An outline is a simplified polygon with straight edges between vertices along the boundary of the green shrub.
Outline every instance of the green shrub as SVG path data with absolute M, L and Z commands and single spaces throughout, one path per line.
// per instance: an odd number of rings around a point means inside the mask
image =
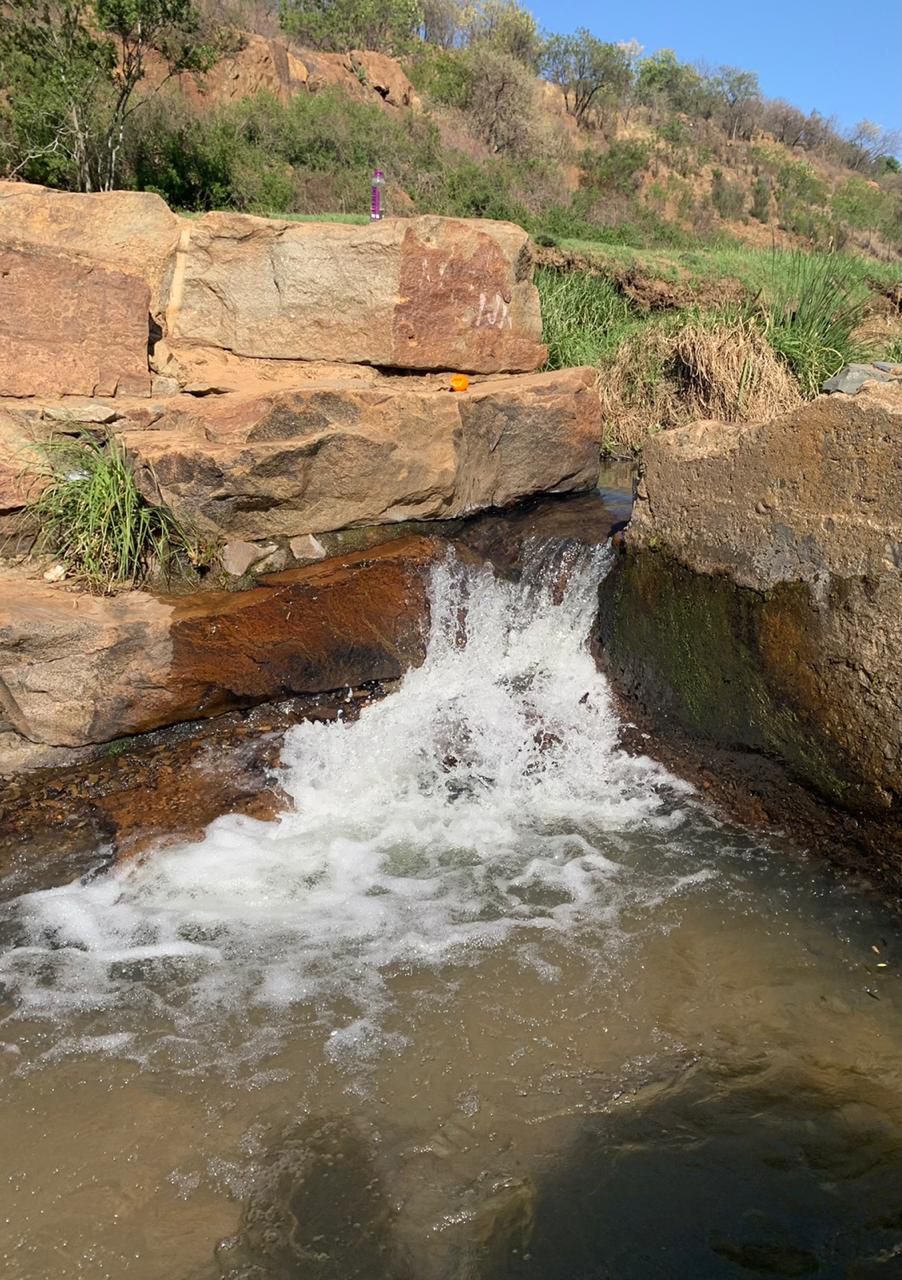
M 605 191 L 616 191 L 629 195 L 637 189 L 642 173 L 649 161 L 650 151 L 647 144 L 625 140 L 613 142 L 607 152 L 599 157 L 590 152 L 583 156 L 587 174 L 586 183 Z
M 763 223 L 768 223 L 770 214 L 770 185 L 764 176 L 759 176 L 754 183 L 752 194 L 752 202 L 750 210 L 751 216 Z
M 726 178 L 720 169 L 714 169 L 713 176 L 711 198 L 714 206 L 721 218 L 725 220 L 734 220 L 740 218 L 744 210 L 745 198 L 742 187 Z
M 470 66 L 463 51 L 437 48 L 433 45 L 423 44 L 404 67 L 415 88 L 438 104 L 463 109 L 467 100 L 471 76 Z
M 40 531 L 39 544 L 55 553 L 71 575 L 106 593 L 119 584 L 135 584 L 154 567 L 168 578 L 176 566 L 197 563 L 201 556 L 197 541 L 167 509 L 147 503 L 139 491 L 123 445 L 113 438 L 106 440 L 88 436 L 53 438 L 40 446 L 49 482 L 28 508 Z
M 861 178 L 855 177 L 843 184 L 832 197 L 831 208 L 835 215 L 856 229 L 880 232 L 895 242 L 902 243 L 902 204 L 896 196 Z
M 355 49 L 368 49 L 397 54 L 409 47 L 423 18 L 421 6 L 416 0 L 280 0 L 280 20 L 284 29 L 308 46 L 332 51 L 345 52 Z

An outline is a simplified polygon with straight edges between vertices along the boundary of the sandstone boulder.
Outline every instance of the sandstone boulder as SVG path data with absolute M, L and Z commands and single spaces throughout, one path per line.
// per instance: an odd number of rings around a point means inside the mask
M 395 678 L 423 659 L 428 622 L 428 575 L 431 565 L 445 553 L 445 543 L 408 537 L 383 547 L 272 576 L 250 591 L 165 598 L 138 591 L 107 599 L 70 593 L 62 586 L 24 579 L 0 595 L 0 731 L 11 730 L 34 743 L 79 747 L 297 693 L 318 693 Z
M 116 191 L 87 195 L 50 191 L 26 184 L 0 183 L 3 327 L 0 333 L 0 395 L 89 394 L 117 383 L 136 394 L 148 375 L 148 354 L 155 373 L 174 382 L 181 356 L 188 370 L 210 350 L 252 360 L 331 361 L 418 370 L 529 371 L 544 362 L 540 314 L 526 232 L 508 223 L 428 217 L 388 220 L 370 225 L 286 222 L 237 214 L 209 214 L 198 220 L 178 219 L 157 195 Z
M 172 348 L 215 347 L 241 356 L 268 359 L 333 361 L 420 370 L 458 369 L 467 372 L 530 371 L 544 361 L 538 294 L 533 284 L 527 234 L 508 223 L 426 217 L 387 220 L 369 225 L 286 222 L 217 212 L 185 225 L 167 311 L 167 335 Z
M 137 278 L 149 286 L 149 311 L 158 319 L 165 304 L 183 220 L 174 214 L 157 194 L 122 191 L 88 194 L 57 191 L 26 183 L 0 182 L 0 248 L 47 254 L 79 263 L 99 265 L 103 270 Z M 147 314 L 144 318 L 144 343 L 147 347 Z
M 639 703 L 721 743 L 760 751 L 784 761 L 793 775 L 828 799 L 851 810 L 889 811 L 902 804 L 902 387 L 872 384 L 853 397 L 825 396 L 769 423 L 745 426 L 704 423 L 660 434 L 648 442 L 625 553 L 602 590 L 602 634 L 611 671 Z
M 540 492 L 570 492 L 592 487 L 596 481 L 601 425 L 593 371 L 580 369 L 486 380 L 457 396 L 438 383 L 384 378 L 365 383 L 334 380 L 268 396 L 210 398 L 170 412 L 149 431 L 127 431 L 123 437 L 137 463 L 139 480 L 146 494 L 198 528 L 229 538 L 253 539 L 323 533 L 349 526 L 456 517 L 486 508 L 503 507 Z
M 149 394 L 150 382 L 147 366 L 149 287 L 143 280 L 90 263 L 32 250 L 0 249 L 0 396 L 60 395 L 113 396 L 119 391 L 128 394 Z

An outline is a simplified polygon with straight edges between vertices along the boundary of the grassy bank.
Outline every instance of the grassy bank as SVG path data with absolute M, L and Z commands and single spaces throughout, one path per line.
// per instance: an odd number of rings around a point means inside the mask
M 902 350 L 902 318 L 883 294 L 898 278 L 898 269 L 851 255 L 769 251 L 729 246 L 683 250 L 642 250 L 567 239 L 546 253 L 535 277 L 541 296 L 549 367 L 596 365 L 605 417 L 605 450 L 614 456 L 637 452 L 648 435 L 706 416 L 731 421 L 763 419 L 817 394 L 823 381 L 853 360 L 898 359 Z

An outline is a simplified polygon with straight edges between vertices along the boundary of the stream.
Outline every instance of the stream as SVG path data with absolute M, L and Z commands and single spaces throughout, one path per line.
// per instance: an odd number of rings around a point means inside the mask
M 715 1280 L 757 1276 L 902 1277 L 902 1031 L 898 923 L 878 901 L 790 847 L 723 824 L 694 791 L 651 759 L 623 752 L 609 688 L 587 646 L 609 549 L 537 539 L 517 581 L 449 557 L 433 574 L 428 659 L 352 722 L 303 722 L 288 731 L 278 777 L 291 806 L 273 821 L 225 815 L 198 842 L 175 844 L 65 886 L 28 892 L 0 905 L 0 1091 L 3 1101 L 0 1256 L 3 1280 L 120 1280 Z

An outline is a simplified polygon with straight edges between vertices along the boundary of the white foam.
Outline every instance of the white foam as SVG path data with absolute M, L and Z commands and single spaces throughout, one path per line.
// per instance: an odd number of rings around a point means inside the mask
M 674 798 L 686 790 L 654 762 L 619 751 L 610 693 L 586 646 L 604 566 L 602 554 L 557 550 L 517 585 L 450 561 L 435 571 L 431 592 L 431 632 L 426 663 L 406 676 L 398 693 L 365 709 L 356 723 L 302 723 L 288 733 L 282 756 L 283 783 L 294 806 L 273 823 L 233 815 L 214 822 L 200 841 L 164 849 L 93 880 L 25 896 L 13 907 L 28 944 L 0 958 L 0 974 L 27 1013 L 60 1017 L 117 1003 L 120 1009 L 161 991 L 182 1032 L 199 1010 L 321 1003 L 341 996 L 357 1010 L 332 1037 L 357 1053 L 380 1042 L 376 1022 L 385 1001 L 384 976 L 399 965 L 433 966 L 464 959 L 517 933 L 526 941 L 573 932 L 585 919 L 609 912 L 637 886 L 616 856 L 618 832 L 671 830 L 682 820 Z M 669 881 L 656 879 L 655 893 L 678 885 L 677 868 Z

